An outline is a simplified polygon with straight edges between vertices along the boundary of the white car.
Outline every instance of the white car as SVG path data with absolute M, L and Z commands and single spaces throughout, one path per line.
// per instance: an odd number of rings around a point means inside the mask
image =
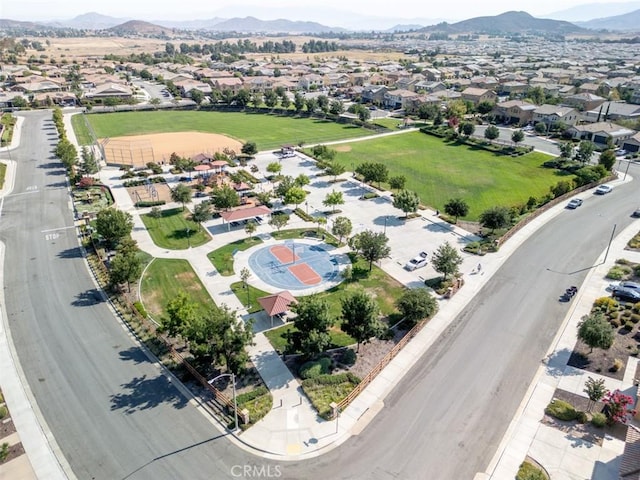
M 409 271 L 412 271 L 427 265 L 428 261 L 426 252 L 421 252 L 420 254 L 412 259 L 406 264 L 404 268 Z
M 609 193 L 613 190 L 613 187 L 609 185 L 603 184 L 596 188 L 596 189 L 594 193 L 599 195 L 603 195 Z

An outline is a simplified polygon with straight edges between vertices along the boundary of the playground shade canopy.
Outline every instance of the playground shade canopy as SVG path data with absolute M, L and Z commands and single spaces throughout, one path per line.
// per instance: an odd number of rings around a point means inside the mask
M 290 305 L 293 303 L 297 304 L 298 302 L 289 291 L 282 291 L 275 294 L 259 298 L 258 301 L 268 315 L 272 317 L 286 312 L 290 309 Z
M 221 213 L 221 217 L 227 222 L 237 221 L 257 217 L 255 216 L 267 215 L 271 213 L 271 209 L 265 206 L 256 206 L 254 207 L 237 209 L 228 211 Z

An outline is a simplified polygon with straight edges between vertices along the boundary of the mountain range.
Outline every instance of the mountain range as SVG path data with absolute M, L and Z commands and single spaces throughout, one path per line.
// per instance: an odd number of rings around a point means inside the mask
M 285 19 L 262 20 L 253 16 L 228 18 L 216 17 L 208 19 L 183 21 L 167 20 L 144 21 L 125 18 L 112 17 L 93 12 L 80 15 L 70 20 L 43 23 L 14 21 L 0 18 L 0 28 L 9 29 L 37 29 L 41 26 L 52 28 L 67 28 L 97 30 L 111 30 L 118 33 L 156 35 L 169 34 L 173 29 L 182 30 L 205 30 L 215 32 L 270 33 L 295 33 L 322 34 L 330 32 L 339 33 L 350 31 L 344 28 L 327 26 L 317 22 Z M 379 30 L 388 32 L 405 31 L 440 32 L 449 34 L 468 33 L 531 33 L 554 34 L 587 33 L 586 29 L 601 30 L 640 31 L 640 9 L 624 14 L 571 23 L 567 21 L 547 18 L 536 18 L 525 12 L 506 12 L 500 15 L 478 17 L 454 23 L 415 20 L 398 22 L 395 26 Z M 553 14 L 560 17 L 569 15 L 573 8 Z M 591 4 L 590 11 L 597 12 L 602 4 Z M 618 5 L 636 5 L 640 5 L 640 1 Z

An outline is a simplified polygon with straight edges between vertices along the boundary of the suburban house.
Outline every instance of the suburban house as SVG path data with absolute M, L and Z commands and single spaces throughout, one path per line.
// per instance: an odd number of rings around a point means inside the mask
M 53 92 L 49 93 L 43 92 L 45 93 L 39 93 L 34 95 L 33 99 L 33 103 L 39 106 L 48 107 L 53 105 L 64 106 L 73 106 L 77 104 L 77 99 L 76 95 L 72 92 Z
M 611 120 L 617 120 L 621 119 L 626 120 L 638 120 L 640 117 L 640 105 L 631 104 L 624 102 L 606 102 L 598 107 L 581 113 L 580 118 L 586 122 L 595 122 Z
M 16 98 L 20 98 L 22 102 L 28 103 L 29 99 L 25 96 L 23 92 L 5 91 L 0 91 L 0 108 L 10 108 L 15 107 L 13 103 Z
M 387 86 L 381 85 L 370 85 L 363 88 L 361 95 L 362 101 L 365 103 L 373 103 L 378 105 L 382 105 L 384 103 L 386 94 L 389 90 Z
M 532 122 L 534 112 L 539 106 L 519 100 L 508 100 L 510 101 L 501 102 L 495 105 L 493 113 L 498 120 L 508 124 L 513 124 L 524 125 Z
M 469 87 L 461 92 L 461 95 L 463 100 L 472 102 L 475 106 L 484 101 L 491 102 L 495 102 L 497 99 L 497 95 L 492 91 L 487 89 L 471 87 Z
M 235 95 L 239 90 L 243 88 L 243 82 L 241 78 L 237 77 L 225 77 L 223 78 L 218 78 L 214 80 L 213 84 L 216 89 L 222 91 L 226 90 L 230 90 Z
M 186 97 L 190 97 L 190 91 L 195 89 L 201 92 L 206 95 L 212 94 L 212 87 L 207 83 L 202 82 L 195 80 L 188 80 L 175 83 L 175 85 L 180 91 L 181 96 Z
M 549 126 L 557 122 L 561 122 L 567 125 L 576 125 L 578 118 L 578 112 L 572 107 L 545 104 L 535 109 L 533 113 L 533 124 L 541 122 Z
M 563 103 L 574 107 L 582 111 L 586 111 L 594 109 L 598 107 L 604 103 L 606 99 L 592 93 L 577 93 L 563 98 Z
M 567 129 L 566 134 L 577 140 L 588 140 L 599 146 L 606 146 L 610 140 L 615 146 L 621 146 L 625 140 L 629 139 L 637 132 L 610 122 L 599 122 L 585 125 L 575 125 Z
M 437 81 L 427 81 L 423 80 L 415 84 L 415 92 L 424 92 L 429 94 L 443 91 L 447 89 L 446 85 L 444 83 Z
M 518 81 L 509 81 L 500 84 L 497 88 L 499 93 L 505 95 L 521 95 L 527 92 L 529 86 L 527 83 Z
M 247 89 L 250 93 L 264 93 L 268 90 L 272 89 L 273 85 L 274 79 L 273 77 L 260 76 L 250 76 L 244 78 L 243 88 Z
M 131 99 L 133 96 L 132 89 L 125 85 L 119 84 L 108 83 L 89 90 L 84 93 L 84 97 L 88 100 L 102 100 L 110 98 L 125 100 Z
M 301 77 L 299 81 L 299 85 L 301 89 L 308 90 L 317 89 L 323 87 L 324 83 L 323 77 L 317 74 L 308 74 Z
M 640 131 L 631 137 L 627 139 L 622 141 L 621 148 L 625 150 L 630 153 L 640 153 Z
M 419 96 L 419 94 L 410 90 L 400 89 L 388 91 L 384 96 L 384 105 L 391 109 L 396 109 L 405 108 L 411 105 L 411 101 Z

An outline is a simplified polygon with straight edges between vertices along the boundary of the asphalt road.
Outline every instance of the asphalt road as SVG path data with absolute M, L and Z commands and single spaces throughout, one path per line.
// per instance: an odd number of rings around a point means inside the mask
M 0 226 L 0 239 L 6 243 L 5 295 L 11 333 L 30 386 L 53 433 L 78 478 L 115 479 L 199 479 L 250 478 L 239 475 L 234 465 L 278 466 L 267 472 L 273 477 L 292 479 L 469 479 L 486 468 L 569 306 L 556 300 L 568 285 L 579 285 L 596 258 L 606 246 L 614 223 L 619 231 L 631 221 L 629 214 L 639 205 L 634 182 L 618 187 L 610 194 L 599 198 L 584 193 L 585 204 L 577 210 L 563 212 L 529 239 L 505 264 L 385 401 L 385 407 L 364 432 L 327 454 L 305 462 L 276 464 L 251 455 L 232 446 L 217 431 L 144 356 L 98 298 L 77 247 L 62 166 L 50 154 L 56 137 L 47 112 L 30 112 L 23 130 L 24 146 L 11 153 L 19 165 L 14 193 L 5 199 Z M 640 174 L 633 165 L 629 173 Z
M 49 112 L 38 111 L 27 113 L 22 133 L 22 146 L 10 154 L 18 162 L 15 190 L 4 202 L 0 227 L 0 238 L 6 245 L 5 272 L 5 297 L 10 329 L 20 362 L 39 406 L 63 453 L 79 479 L 198 479 L 227 478 L 229 469 L 225 462 L 241 461 L 240 451 L 232 447 L 220 434 L 147 359 L 117 322 L 94 288 L 77 243 L 62 164 L 53 158 L 52 151 L 57 135 Z M 201 458 L 207 458 L 206 466 L 202 464 Z

